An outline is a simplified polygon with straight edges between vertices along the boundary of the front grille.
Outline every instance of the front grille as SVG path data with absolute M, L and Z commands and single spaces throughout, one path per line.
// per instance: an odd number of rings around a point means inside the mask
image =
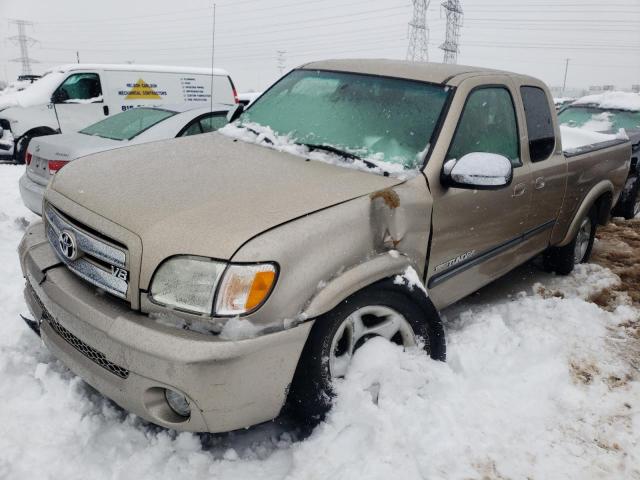
M 83 226 L 59 212 L 54 208 L 47 204 L 45 208 L 46 228 L 49 241 L 55 252 L 71 271 L 88 282 L 120 298 L 126 298 L 128 287 L 128 273 L 126 269 L 127 251 L 121 244 Z M 75 243 L 73 247 L 78 251 L 73 255 L 69 255 L 69 250 L 64 252 L 60 239 L 63 232 L 73 237 Z
M 30 292 L 30 296 L 36 301 L 42 312 L 42 318 L 35 320 L 42 321 L 46 321 L 57 334 L 79 352 L 86 357 L 111 373 L 121 378 L 126 379 L 129 375 L 129 370 L 114 363 L 108 360 L 104 354 L 86 344 L 64 327 L 52 317 L 29 282 L 27 282 L 27 288 Z
M 48 314 L 45 309 L 43 314 L 44 318 L 54 331 L 63 339 L 79 352 L 90 360 L 111 373 L 123 379 L 129 378 L 129 370 L 114 363 L 108 360 L 104 354 L 86 344 L 74 335 Z

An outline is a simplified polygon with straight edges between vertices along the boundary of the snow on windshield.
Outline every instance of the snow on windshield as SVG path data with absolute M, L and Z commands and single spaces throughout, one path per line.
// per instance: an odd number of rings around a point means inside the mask
M 384 174 L 404 180 L 416 175 L 417 171 L 405 169 L 402 164 L 389 163 L 382 160 L 380 155 L 371 155 L 361 159 L 344 158 L 340 154 L 311 149 L 306 146 L 296 143 L 289 135 L 278 135 L 271 128 L 255 123 L 247 123 L 243 125 L 235 122 L 217 130 L 223 135 L 251 143 L 259 144 L 276 150 L 308 159 L 322 162 L 371 173 Z

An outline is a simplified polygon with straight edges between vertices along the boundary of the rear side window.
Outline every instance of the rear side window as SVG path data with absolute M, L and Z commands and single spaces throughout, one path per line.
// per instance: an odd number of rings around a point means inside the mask
M 555 134 L 552 120 L 552 116 L 547 97 L 545 93 L 541 88 L 528 86 L 523 86 L 521 89 L 521 94 L 524 105 L 531 161 L 536 162 L 546 160 L 553 152 L 555 148 Z
M 518 129 L 515 110 L 511 95 L 505 87 L 489 87 L 475 90 L 469 95 L 448 154 L 448 159 L 459 159 L 469 153 L 481 152 L 499 154 L 509 159 L 514 167 L 520 166 Z
M 194 121 L 178 136 L 187 136 L 198 135 L 198 134 L 211 132 L 216 130 L 227 124 L 226 113 L 214 113 Z

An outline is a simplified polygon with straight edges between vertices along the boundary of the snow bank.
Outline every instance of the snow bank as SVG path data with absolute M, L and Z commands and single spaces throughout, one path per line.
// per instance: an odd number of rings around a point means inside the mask
M 619 109 L 636 111 L 640 111 L 640 94 L 631 92 L 613 91 L 609 91 L 599 94 L 590 95 L 580 98 L 573 103 L 573 105 L 594 105 L 602 108 Z
M 0 355 L 0 478 L 15 480 L 66 479 L 70 480 L 221 479 L 417 479 L 507 478 L 566 479 L 628 479 L 640 477 L 640 387 L 632 364 L 638 357 L 627 358 L 639 341 L 625 334 L 624 325 L 638 317 L 638 311 L 624 305 L 609 313 L 584 299 L 618 280 L 607 270 L 591 265 L 580 266 L 572 277 L 562 278 L 520 270 L 445 313 L 448 339 L 448 363 L 433 362 L 417 349 L 407 351 L 374 339 L 358 351 L 346 379 L 337 385 L 338 397 L 328 419 L 305 440 L 288 419 L 225 435 L 176 434 L 150 425 L 116 407 L 57 362 L 17 316 L 26 311 L 21 291 L 23 284 L 15 250 L 27 222 L 36 219 L 20 203 L 16 185 L 24 167 L 0 166 Z M 546 286 L 547 294 L 536 287 L 536 281 Z M 514 289 L 511 298 L 503 290 Z
M 576 128 L 565 125 L 561 125 L 560 128 L 563 150 L 566 151 L 574 151 L 582 147 L 615 140 L 628 140 L 628 137 L 622 128 L 617 134 L 606 134 L 584 128 Z

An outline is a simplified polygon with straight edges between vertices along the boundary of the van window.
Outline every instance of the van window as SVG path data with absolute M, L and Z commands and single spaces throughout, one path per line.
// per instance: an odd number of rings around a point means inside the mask
M 546 94 L 541 88 L 529 86 L 523 86 L 521 89 L 521 94 L 524 106 L 529 143 L 530 157 L 532 162 L 536 162 L 546 160 L 553 152 L 555 148 L 555 134 L 553 125 L 551 112 Z
M 77 73 L 69 76 L 58 88 L 53 95 L 54 103 L 98 103 L 103 101 L 102 96 L 102 91 L 99 76 L 94 73 Z
M 519 154 L 519 140 L 515 109 L 510 93 L 505 87 L 489 87 L 475 90 L 468 97 L 447 157 L 449 159 L 458 159 L 469 153 L 480 152 L 499 154 L 509 159 L 514 167 L 521 166 L 521 162 Z

